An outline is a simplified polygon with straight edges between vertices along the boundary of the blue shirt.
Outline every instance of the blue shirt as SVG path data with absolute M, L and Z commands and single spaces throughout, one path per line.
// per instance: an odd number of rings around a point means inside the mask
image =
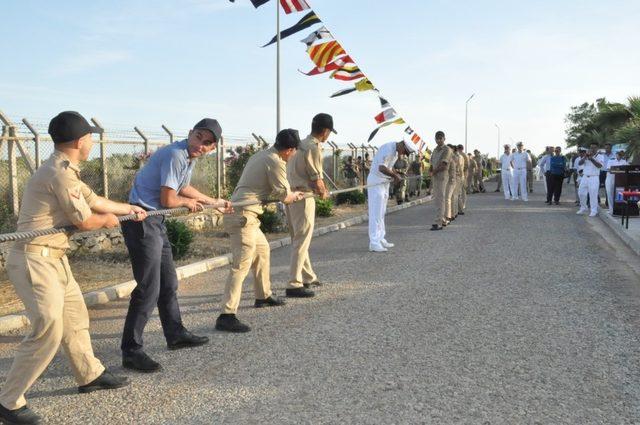
M 556 175 L 564 175 L 566 166 L 566 158 L 563 156 L 550 156 L 549 159 L 549 170 L 551 174 Z
M 191 178 L 195 161 L 189 159 L 186 139 L 163 147 L 153 153 L 146 164 L 137 172 L 129 197 L 129 203 L 140 205 L 146 209 L 153 210 L 161 209 L 160 196 L 162 185 L 178 191 L 189 185 Z

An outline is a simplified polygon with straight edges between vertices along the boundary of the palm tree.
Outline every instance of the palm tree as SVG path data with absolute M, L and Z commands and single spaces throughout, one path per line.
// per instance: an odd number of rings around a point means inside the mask
M 627 154 L 632 156 L 637 159 L 640 159 L 640 96 L 628 97 L 628 105 L 624 107 L 627 115 L 627 120 L 614 132 L 613 139 L 616 143 L 627 144 Z

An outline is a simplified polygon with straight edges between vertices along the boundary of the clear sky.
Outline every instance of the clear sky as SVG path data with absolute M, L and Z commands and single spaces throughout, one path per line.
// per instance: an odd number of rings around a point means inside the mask
M 536 152 L 547 144 L 564 145 L 564 117 L 570 106 L 602 97 L 623 102 L 630 95 L 640 95 L 640 0 L 571 0 L 483 1 L 415 0 L 393 1 L 351 0 L 309 0 L 310 4 L 356 62 L 407 122 L 433 146 L 433 133 L 442 128 L 452 143 L 464 143 L 464 101 L 474 92 L 476 97 L 469 103 L 469 147 L 495 155 L 497 148 L 496 122 L 501 128 L 502 141 L 522 140 Z M 218 117 L 226 134 L 245 135 L 255 132 L 271 139 L 275 132 L 275 47 L 259 48 L 275 34 L 275 0 L 255 10 L 248 0 L 148 0 L 70 1 L 0 0 L 3 19 L 0 28 L 0 109 L 13 118 L 45 122 L 61 110 L 74 109 L 89 117 L 98 117 L 107 126 L 158 130 L 162 122 L 175 129 L 187 129 L 204 116 Z M 373 117 L 381 110 L 374 92 L 356 93 L 334 99 L 328 97 L 348 84 L 323 76 L 307 77 L 297 71 L 313 68 L 300 40 L 311 32 L 311 28 L 282 41 L 283 125 L 308 132 L 311 117 L 318 112 L 332 113 L 339 134 L 334 141 L 362 143 L 376 126 Z M 377 145 L 401 137 L 403 125 L 383 129 L 372 143 Z M 283 29 L 295 23 L 304 13 L 281 16 Z

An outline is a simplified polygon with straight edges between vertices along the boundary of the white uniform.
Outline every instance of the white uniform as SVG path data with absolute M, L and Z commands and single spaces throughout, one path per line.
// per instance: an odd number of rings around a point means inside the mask
M 551 155 L 547 154 L 544 154 L 538 162 L 539 172 L 539 177 L 545 182 L 544 186 L 546 195 L 548 192 L 546 174 L 550 169 L 550 161 Z
M 381 245 L 381 241 L 385 239 L 386 234 L 384 221 L 389 195 L 389 184 L 392 178 L 385 175 L 378 170 L 382 164 L 391 170 L 398 157 L 396 145 L 396 142 L 390 142 L 380 146 L 374 157 L 367 180 L 367 185 L 378 185 L 367 189 L 368 197 L 369 233 L 370 245 Z
M 628 165 L 628 162 L 624 159 L 620 160 L 614 159 L 608 159 L 607 164 L 607 176 L 605 182 L 605 187 L 607 195 L 609 209 L 609 213 L 612 214 L 613 210 L 615 191 L 615 174 L 610 173 L 610 167 L 615 166 Z
M 587 196 L 589 197 L 590 209 L 591 209 L 590 216 L 595 216 L 598 212 L 598 203 L 599 179 L 600 169 L 594 165 L 592 161 L 587 158 L 582 166 L 583 171 L 583 175 L 579 185 L 578 191 L 580 200 L 580 208 L 579 213 L 585 212 L 587 209 Z M 605 160 L 603 154 L 598 154 L 593 158 L 601 164 L 603 164 Z
M 505 199 L 509 200 L 513 193 L 512 186 L 513 171 L 512 160 L 512 154 L 504 154 L 500 157 L 501 165 L 501 175 L 503 191 Z
M 517 200 L 519 191 L 524 201 L 528 201 L 528 194 L 526 181 L 527 169 L 527 164 L 530 159 L 528 153 L 524 151 L 520 152 L 517 151 L 512 154 L 513 164 L 514 169 L 513 174 L 511 190 L 512 199 Z

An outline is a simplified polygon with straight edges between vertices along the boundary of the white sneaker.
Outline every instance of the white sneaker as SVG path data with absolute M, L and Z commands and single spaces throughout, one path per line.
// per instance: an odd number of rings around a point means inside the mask
M 591 213 L 590 212 L 589 217 L 595 217 L 599 214 L 595 213 Z
M 369 251 L 374 252 L 387 252 L 388 250 L 380 244 L 370 244 L 369 247 Z
M 382 239 L 380 243 L 384 248 L 393 248 L 395 245 L 392 243 L 390 243 L 384 239 Z
M 586 213 L 586 209 L 580 208 L 582 209 L 580 209 L 575 213 L 578 215 L 584 215 Z

